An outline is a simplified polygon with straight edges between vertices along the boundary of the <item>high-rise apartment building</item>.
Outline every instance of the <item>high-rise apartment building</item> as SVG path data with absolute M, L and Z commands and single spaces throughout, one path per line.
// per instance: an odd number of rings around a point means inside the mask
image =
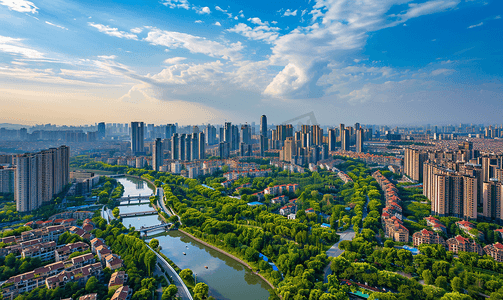
M 268 150 L 268 140 L 267 121 L 267 117 L 264 115 L 261 116 L 260 125 L 260 155 L 263 156 L 264 156 L 264 152 Z
M 483 183 L 483 217 L 488 220 L 495 221 L 503 223 L 503 184 L 495 179 L 491 180 L 491 181 Z
M 192 136 L 191 134 L 187 134 L 185 138 L 185 159 L 186 161 L 190 161 L 193 160 L 192 154 Z
M 174 133 L 171 138 L 171 158 L 172 160 L 176 160 L 179 159 L 179 146 L 178 133 Z
M 404 173 L 408 176 L 413 180 L 418 181 L 422 180 L 423 176 L 423 163 L 428 159 L 428 154 L 421 150 L 408 148 L 405 149 L 404 162 Z
M 222 142 L 220 143 L 219 144 L 219 155 L 221 159 L 224 159 L 229 158 L 230 154 L 230 146 L 228 142 Z
M 208 124 L 205 128 L 204 133 L 206 137 L 207 140 L 206 141 L 208 145 L 213 145 L 217 143 L 216 134 L 216 127 Z
M 160 138 L 156 138 L 153 143 L 152 152 L 152 162 L 153 170 L 158 171 L 160 170 L 160 168 L 163 164 L 163 150 L 162 143 Z
M 199 134 L 198 141 L 199 145 L 198 146 L 198 159 L 204 160 L 205 158 L 205 134 L 204 132 L 200 132 Z
M 145 129 L 144 124 L 143 122 L 131 122 L 131 150 L 133 155 L 141 155 L 145 153 L 144 148 L 144 133 Z
M 4 168 L 0 165 L 0 194 L 10 194 L 14 193 L 14 188 L 15 168 Z
M 329 129 L 328 132 L 328 150 L 331 151 L 335 151 L 336 149 L 336 130 L 334 129 Z
M 356 152 L 360 153 L 363 152 L 363 142 L 364 138 L 363 134 L 363 130 L 362 128 L 358 128 L 356 132 Z M 356 123 L 356 124 L 360 125 L 357 123 Z
M 349 151 L 350 147 L 350 132 L 348 129 L 344 128 L 341 132 L 342 132 L 341 137 L 341 149 L 344 151 Z
M 70 152 L 68 146 L 62 146 L 58 148 L 53 148 L 36 153 L 17 155 L 15 159 L 16 168 L 15 175 L 15 191 L 16 209 L 20 212 L 28 212 L 40 207 L 43 203 L 51 200 L 54 195 L 60 193 L 69 181 L 69 156 Z
M 169 139 L 177 132 L 177 128 L 175 124 L 167 124 L 166 127 L 165 132 L 165 136 L 168 140 Z

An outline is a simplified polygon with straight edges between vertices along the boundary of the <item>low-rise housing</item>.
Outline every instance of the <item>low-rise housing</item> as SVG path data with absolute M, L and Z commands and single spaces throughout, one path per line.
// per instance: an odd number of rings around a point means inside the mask
M 47 261 L 54 260 L 54 258 L 56 247 L 56 242 L 52 241 L 49 242 L 41 243 L 40 243 L 32 245 L 23 249 L 21 253 L 21 257 L 24 258 L 30 257 L 33 258 L 39 258 L 43 261 Z
M 133 293 L 133 290 L 127 286 L 123 286 L 121 287 L 120 287 L 116 290 L 111 299 L 112 300 L 130 300 Z
M 414 233 L 413 236 L 413 245 L 416 247 L 422 244 L 440 244 L 446 247 L 447 245 L 444 239 L 437 233 L 425 229 L 421 229 L 423 230 Z
M 68 244 L 55 250 L 54 253 L 54 257 L 55 261 L 63 261 L 67 260 L 70 255 L 75 252 L 81 252 L 89 250 L 89 246 L 86 243 L 82 242 L 78 242 L 76 243 Z
M 495 243 L 495 244 L 485 246 L 483 249 L 486 254 L 492 257 L 498 262 L 503 262 L 503 244 L 499 243 Z
M 112 274 L 110 280 L 108 284 L 108 288 L 111 289 L 115 289 L 120 287 L 127 283 L 128 277 L 128 275 L 123 271 L 119 271 Z
M 478 253 L 479 255 L 483 255 L 483 252 L 481 246 L 471 239 L 465 238 L 459 235 L 455 237 L 447 240 L 448 250 L 453 252 L 457 254 L 459 251 L 470 252 Z

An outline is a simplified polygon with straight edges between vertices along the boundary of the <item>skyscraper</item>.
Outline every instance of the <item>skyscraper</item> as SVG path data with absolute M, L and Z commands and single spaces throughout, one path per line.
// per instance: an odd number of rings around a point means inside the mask
M 251 144 L 251 133 L 250 126 L 246 124 L 241 126 L 241 135 L 242 143 L 247 144 Z
M 69 148 L 65 145 L 58 148 L 53 148 L 36 153 L 29 153 L 16 156 L 15 187 L 16 210 L 20 212 L 28 212 L 40 207 L 43 203 L 51 200 L 53 196 L 61 192 L 65 186 L 69 181 Z
M 178 149 L 179 153 L 178 158 L 180 160 L 185 160 L 185 149 L 186 141 L 185 143 L 186 135 L 187 134 L 181 134 L 179 137 L 179 145 Z
M 178 134 L 176 133 L 174 133 L 171 138 L 171 158 L 172 160 L 176 160 L 179 159 L 179 147 Z
M 167 139 L 171 138 L 172 137 L 174 133 L 176 133 L 177 130 L 176 125 L 172 124 L 167 124 L 166 127 L 166 131 L 165 135 Z
M 192 154 L 192 136 L 191 134 L 187 134 L 185 138 L 185 160 L 190 161 L 193 159 Z
M 229 158 L 230 154 L 230 146 L 228 142 L 220 142 L 219 145 L 219 155 L 221 159 L 224 159 Z
M 144 154 L 144 132 L 145 128 L 143 122 L 131 122 L 131 150 L 133 155 L 139 155 Z
M 198 158 L 202 160 L 205 159 L 205 136 L 204 132 L 201 132 L 200 131 L 198 140 L 199 144 L 198 151 L 199 151 L 198 156 Z
M 336 138 L 335 129 L 329 129 L 328 132 L 328 150 L 331 151 L 335 151 L 336 145 Z
M 160 138 L 156 138 L 153 144 L 153 148 L 152 151 L 153 157 L 152 162 L 153 170 L 158 171 L 160 170 L 160 166 L 164 165 L 163 164 L 163 152 L 161 140 Z
M 265 151 L 269 150 L 268 149 L 268 144 L 267 125 L 267 117 L 264 115 L 261 116 L 260 125 L 260 155 L 263 156 L 264 156 Z
M 341 147 L 343 151 L 349 151 L 350 147 L 350 133 L 348 129 L 342 129 L 341 133 Z
M 98 126 L 97 130 L 98 134 L 98 139 L 100 139 L 100 140 L 105 138 L 106 134 L 106 127 L 104 122 L 100 122 L 99 124 L 98 122 Z
M 362 128 L 358 128 L 356 132 L 356 152 L 360 153 L 363 152 L 363 142 L 364 138 L 363 134 L 363 130 Z
M 191 156 L 192 160 L 196 160 L 199 159 L 199 144 L 198 137 L 199 132 L 197 133 L 193 133 L 192 136 L 191 150 L 192 152 Z

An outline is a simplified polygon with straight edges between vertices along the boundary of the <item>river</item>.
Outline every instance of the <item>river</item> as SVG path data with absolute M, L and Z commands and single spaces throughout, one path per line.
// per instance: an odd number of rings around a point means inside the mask
M 195 273 L 197 282 L 205 282 L 209 287 L 209 295 L 220 300 L 266 300 L 269 296 L 267 283 L 258 276 L 254 274 L 247 268 L 238 262 L 215 250 L 211 249 L 178 231 L 170 231 L 170 232 L 156 238 L 162 248 L 161 252 L 169 258 L 182 269 L 189 268 Z M 141 180 L 128 177 L 123 177 L 116 179 L 125 187 L 124 196 L 149 195 L 154 191 Z M 144 226 L 152 226 L 161 222 L 157 215 L 146 216 L 127 218 L 123 218 L 123 223 L 126 227 L 133 226 L 137 228 Z M 147 204 L 138 204 L 134 205 L 122 205 L 118 208 L 124 213 L 135 211 L 147 211 L 153 209 Z

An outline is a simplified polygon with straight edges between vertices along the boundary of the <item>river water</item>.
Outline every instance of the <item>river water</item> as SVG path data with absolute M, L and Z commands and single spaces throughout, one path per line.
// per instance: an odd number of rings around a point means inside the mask
M 158 236 L 159 243 L 162 248 L 161 252 L 169 258 L 182 269 L 190 268 L 196 275 L 197 282 L 205 282 L 209 287 L 209 295 L 220 300 L 266 300 L 269 296 L 267 283 L 258 276 L 254 274 L 246 267 L 225 255 L 202 244 L 178 231 L 170 231 L 162 236 Z M 141 180 L 128 177 L 125 177 L 116 179 L 125 187 L 124 196 L 149 195 L 154 191 L 147 184 Z M 157 215 L 123 218 L 123 223 L 125 227 L 133 226 L 137 228 L 144 226 L 151 226 L 161 223 Z M 147 211 L 153 209 L 147 204 L 140 204 L 138 205 L 123 205 L 119 206 L 121 212 Z

